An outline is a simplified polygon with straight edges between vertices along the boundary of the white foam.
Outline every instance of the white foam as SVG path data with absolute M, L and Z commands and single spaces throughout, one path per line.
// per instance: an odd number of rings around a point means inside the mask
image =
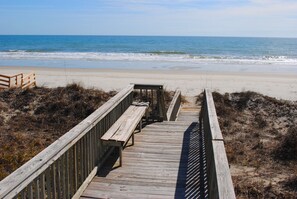
M 74 60 L 97 61 L 144 61 L 179 62 L 202 63 L 206 64 L 211 63 L 217 64 L 221 63 L 226 64 L 265 64 L 280 64 L 297 65 L 297 58 L 288 58 L 285 56 L 274 56 L 252 57 L 245 57 L 223 56 L 194 55 L 182 54 L 165 54 L 143 53 L 112 53 L 90 52 L 36 52 L 14 51 L 8 52 L 0 52 L 0 59 L 13 60 Z

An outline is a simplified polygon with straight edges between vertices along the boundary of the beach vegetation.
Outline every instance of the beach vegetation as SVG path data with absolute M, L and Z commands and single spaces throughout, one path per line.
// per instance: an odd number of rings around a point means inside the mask
M 212 93 L 215 104 L 219 122 L 224 138 L 226 150 L 236 194 L 238 198 L 294 198 L 297 194 L 296 181 L 297 183 L 297 128 L 296 124 L 297 120 L 297 101 L 291 101 L 281 100 L 250 91 L 221 94 L 217 92 Z M 196 99 L 201 100 L 201 95 Z
M 106 102 L 109 99 L 117 93 L 113 91 L 106 92 L 102 90 L 94 89 L 87 89 L 78 84 L 74 83 L 63 87 L 52 88 L 42 87 L 37 87 L 25 90 L 18 88 L 4 90 L 0 91 L 0 181 L 40 152 L 80 122 Z M 174 91 L 164 91 L 165 106 L 168 107 L 174 95 Z M 135 93 L 135 97 L 140 94 Z
M 12 89 L 8 89 L 0 91 L 0 180 L 1 180 L 33 157 L 56 140 L 89 115 L 109 99 L 117 93 L 114 91 L 106 92 L 102 90 L 94 89 L 87 89 L 78 84 L 73 83 L 64 87 L 51 88 L 41 87 L 36 87 L 31 89 L 23 90 L 19 88 Z

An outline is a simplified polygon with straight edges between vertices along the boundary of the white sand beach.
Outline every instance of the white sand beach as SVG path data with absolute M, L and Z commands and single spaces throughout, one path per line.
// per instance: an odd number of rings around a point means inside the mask
M 209 88 L 214 91 L 223 92 L 249 91 L 248 90 L 259 92 L 266 95 L 280 99 L 297 100 L 297 74 L 283 74 L 253 73 L 241 72 L 243 73 L 220 72 L 205 72 L 181 70 L 137 70 L 127 69 L 123 70 L 117 69 L 90 69 L 68 68 L 23 67 L 16 67 L 8 66 L 6 67 L 0 67 L 0 74 L 5 74 L 10 75 L 20 73 L 28 73 L 32 71 L 36 72 L 37 84 L 39 86 L 54 87 L 67 85 L 66 84 L 75 82 L 80 84 L 85 87 L 91 87 L 100 88 L 104 90 L 119 90 L 131 83 L 156 84 L 163 84 L 169 90 L 181 89 L 183 95 L 190 96 L 194 96 L 200 93 L 205 88 Z

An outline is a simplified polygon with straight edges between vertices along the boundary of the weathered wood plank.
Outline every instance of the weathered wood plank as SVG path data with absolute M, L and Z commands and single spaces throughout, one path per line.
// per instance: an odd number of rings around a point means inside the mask
M 161 193 L 157 194 L 151 194 L 149 195 L 145 194 L 127 193 L 110 192 L 99 190 L 94 190 L 86 192 L 86 196 L 80 197 L 83 198 L 89 199 L 92 198 L 96 198 L 96 196 L 100 195 L 102 199 L 103 198 L 110 198 L 121 199 L 134 198 L 138 198 L 155 199 L 172 199 L 173 196 L 172 195 L 168 196 L 164 195 L 161 195 Z
M 214 102 L 212 97 L 212 93 L 208 90 L 204 90 L 204 98 L 202 110 L 200 116 L 200 121 L 202 124 L 200 128 L 203 127 L 204 133 L 205 133 L 206 155 L 207 156 L 206 161 L 208 178 L 209 196 L 211 198 L 229 198 L 231 199 L 236 198 L 229 168 L 226 152 L 224 147 L 223 138 L 219 125 L 216 113 Z
M 11 78 L 11 76 L 0 74 L 0 77 L 7 78 Z
M 105 177 L 96 177 L 91 181 L 102 181 L 106 179 L 107 180 L 113 180 L 118 181 L 116 180 L 136 181 L 154 183 L 154 182 L 159 183 L 174 184 L 178 183 L 185 182 L 187 178 L 185 175 L 183 175 L 177 178 L 177 176 L 157 176 L 145 175 L 139 174 L 139 175 L 132 173 L 134 174 L 125 175 L 121 174 L 111 173 L 111 174 Z M 103 179 L 100 178 L 105 178 Z
M 146 106 L 134 106 L 133 109 L 133 113 L 132 111 L 131 115 L 127 115 L 127 117 L 124 113 L 125 117 L 124 122 L 112 138 L 112 139 L 122 141 L 126 141 L 128 136 L 129 137 L 131 136 L 124 132 L 133 132 L 136 127 L 144 115 L 147 108 Z
M 51 169 L 50 167 L 45 171 L 46 183 L 46 188 L 47 198 L 52 198 L 53 193 L 52 192 L 52 188 L 51 184 L 52 180 L 51 173 Z
M 135 107 L 136 106 L 130 106 L 127 111 L 124 112 L 124 113 L 115 124 L 118 123 L 120 123 L 116 125 L 116 129 L 111 128 L 112 129 L 107 132 L 112 131 L 113 131 L 112 134 L 113 132 L 112 136 L 109 137 L 109 140 L 121 141 L 118 137 L 122 135 L 124 133 L 130 133 L 128 132 L 124 132 L 125 128 L 127 128 L 129 127 L 127 123 L 129 119 L 130 118 L 134 115 L 136 110 Z
M 207 101 L 207 106 L 209 121 L 209 125 L 211 129 L 211 135 L 213 140 L 223 140 L 223 138 L 219 125 L 218 121 L 215 107 L 211 91 L 210 90 L 206 90 L 205 93 Z
M 175 121 L 181 105 L 181 92 L 180 90 L 176 90 L 175 94 L 171 102 L 167 111 L 167 120 L 170 121 Z
M 45 178 L 45 174 L 43 173 L 40 177 L 40 198 L 46 198 L 46 189 L 45 191 L 46 187 Z
M 9 87 L 9 82 L 8 84 L 2 83 L 0 83 L 0 86 Z
M 123 142 L 126 142 L 131 135 L 134 131 L 142 118 L 144 115 L 146 111 L 147 107 L 143 106 L 136 106 L 138 107 L 134 107 L 134 110 L 133 115 L 132 115 L 125 120 L 125 124 L 121 126 L 111 139 L 111 140 L 115 140 Z
M 141 194 L 146 194 L 144 195 L 151 194 L 174 195 L 175 191 L 178 191 L 179 188 L 171 187 L 165 187 L 167 186 L 162 187 L 153 185 L 151 186 L 146 186 L 128 185 L 120 185 L 113 183 L 105 183 L 95 182 L 97 183 L 92 183 L 89 185 L 89 189 L 94 190 L 101 190 L 107 192 L 107 191 L 118 192 L 126 193 Z
M 131 116 L 134 110 L 134 106 L 129 106 L 127 110 L 124 113 L 110 128 L 101 138 L 102 140 L 106 140 L 106 141 L 110 139 L 114 135 L 124 122 L 127 118 L 129 116 Z
M 10 79 L 0 79 L 0 82 L 3 82 L 10 83 Z
M 95 167 L 90 173 L 83 183 L 82 184 L 75 194 L 72 198 L 75 199 L 79 198 L 83 192 L 89 184 L 96 174 L 97 172 L 98 167 Z
M 193 128 L 198 124 L 192 125 L 193 122 L 183 122 L 179 125 L 174 122 L 167 122 L 169 123 L 151 124 L 145 127 L 141 133 L 136 133 L 134 145 L 126 148 L 123 152 L 123 167 L 116 168 L 110 170 L 109 166 L 100 170 L 98 174 L 99 177 L 95 177 L 82 195 L 82 198 L 86 197 L 109 198 L 134 198 L 139 195 L 142 198 L 175 198 L 184 198 L 186 181 L 193 178 L 191 173 L 198 173 L 192 172 L 192 168 L 193 163 L 188 162 L 189 158 L 189 154 L 184 152 L 189 150 L 190 140 L 185 139 L 185 134 L 192 130 L 197 131 Z M 197 146 L 191 146 L 191 150 L 197 150 Z M 191 119 L 198 120 L 197 116 Z M 169 132 L 165 130 L 171 127 Z M 161 128 L 163 130 L 157 130 Z
M 223 196 L 227 198 L 236 198 L 231 177 L 229 166 L 227 158 L 223 141 L 213 141 L 214 160 L 216 172 L 216 177 L 217 181 L 220 186 L 218 186 L 218 190 L 219 194 L 218 197 Z
M 129 86 L 121 91 L 98 109 L 84 120 L 68 132 L 61 137 L 48 147 L 7 177 L 0 182 L 0 198 L 5 198 L 3 197 L 11 198 L 21 191 L 26 187 L 37 177 L 53 164 L 57 160 L 67 151 L 74 145 L 85 135 L 101 120 L 108 114 L 114 110 L 117 107 L 118 115 L 121 111 L 121 107 L 117 106 L 121 103 L 131 103 L 132 99 L 133 85 Z M 130 99 L 122 102 L 125 98 Z
M 163 89 L 163 85 L 157 84 L 134 84 L 134 89 Z

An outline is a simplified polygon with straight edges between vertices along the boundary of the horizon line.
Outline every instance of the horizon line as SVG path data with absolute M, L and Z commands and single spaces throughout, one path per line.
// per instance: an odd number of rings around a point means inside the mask
M 297 37 L 276 36 L 235 36 L 229 35 L 225 36 L 219 35 L 208 35 L 210 36 L 204 35 L 135 35 L 115 34 L 109 34 L 111 35 L 103 34 L 0 34 L 0 36 L 107 36 L 132 37 L 213 37 L 232 38 L 271 38 L 290 39 L 297 39 Z

